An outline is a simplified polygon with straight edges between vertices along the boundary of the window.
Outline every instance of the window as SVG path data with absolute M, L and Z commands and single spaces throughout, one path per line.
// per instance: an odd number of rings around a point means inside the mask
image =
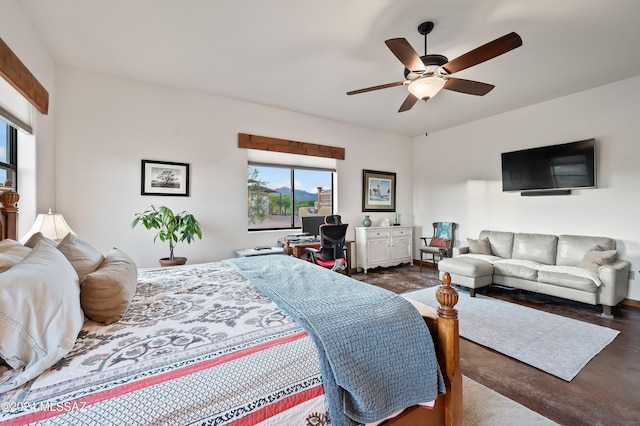
M 296 167 L 255 163 L 249 163 L 247 171 L 248 185 L 248 231 L 286 229 L 301 228 L 301 217 L 310 215 L 325 216 L 333 214 L 333 190 L 334 170 Z
M 17 189 L 17 129 L 0 119 L 0 185 L 4 185 L 6 181 L 11 181 L 14 189 Z

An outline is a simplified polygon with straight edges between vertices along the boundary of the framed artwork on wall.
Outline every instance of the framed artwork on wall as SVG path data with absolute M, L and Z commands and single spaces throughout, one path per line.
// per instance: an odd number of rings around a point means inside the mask
M 362 197 L 362 212 L 396 212 L 396 173 L 368 170 L 363 170 Z
M 189 163 L 179 163 L 162 161 L 148 160 L 141 160 L 141 195 L 189 196 Z

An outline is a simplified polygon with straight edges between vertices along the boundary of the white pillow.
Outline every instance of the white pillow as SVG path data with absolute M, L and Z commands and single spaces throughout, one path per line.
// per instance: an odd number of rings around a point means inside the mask
M 15 240 L 5 239 L 0 242 L 0 272 L 3 272 L 14 266 L 30 253 L 31 248 L 24 246 Z
M 101 253 L 87 242 L 74 234 L 69 233 L 63 238 L 57 246 L 58 250 L 63 253 L 66 258 L 71 264 L 76 271 L 80 280 L 86 275 L 96 270 L 105 259 Z
M 73 347 L 78 334 L 84 322 L 84 314 L 80 306 L 79 281 L 77 273 L 61 252 L 41 240 L 22 261 L 5 272 L 0 273 L 0 356 L 11 369 L 0 375 L 0 394 L 20 386 L 39 375 L 65 356 Z

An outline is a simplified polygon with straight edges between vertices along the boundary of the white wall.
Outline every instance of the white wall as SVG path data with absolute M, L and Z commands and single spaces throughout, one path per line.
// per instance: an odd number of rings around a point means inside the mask
M 30 136 L 20 133 L 19 137 L 18 162 L 19 160 L 18 190 L 21 196 L 19 203 L 19 229 L 23 234 L 29 229 L 35 218 L 37 212 L 46 212 L 48 208 L 55 209 L 55 133 L 56 111 L 55 99 L 56 95 L 55 85 L 56 65 L 45 45 L 40 39 L 19 4 L 12 0 L 3 0 L 0 4 L 0 36 L 49 93 L 50 99 L 48 115 L 42 115 L 35 110 L 33 119 L 34 135 Z
M 453 221 L 459 224 L 457 245 L 466 245 L 465 237 L 475 238 L 482 229 L 502 230 L 524 232 L 607 236 L 616 239 L 620 257 L 631 262 L 635 277 L 630 283 L 629 299 L 640 300 L 640 229 L 637 218 L 640 208 L 639 186 L 640 182 L 640 121 L 637 114 L 640 109 L 640 76 L 435 133 L 414 140 L 414 223 L 424 228 L 435 220 Z M 596 137 L 598 153 L 598 189 L 575 191 L 569 196 L 522 197 L 517 193 L 502 193 L 500 152 L 575 141 Z
M 236 146 L 238 132 L 342 147 L 346 148 L 346 159 L 338 162 L 338 211 L 351 226 L 348 238 L 354 238 L 353 226 L 360 226 L 364 216 L 361 210 L 362 169 L 397 172 L 397 208 L 400 213 L 413 212 L 411 139 L 288 111 L 223 98 L 207 94 L 172 88 L 61 66 L 58 70 L 57 89 L 57 176 L 56 183 L 57 207 L 75 232 L 102 251 L 117 246 L 132 256 L 141 267 L 158 266 L 158 258 L 168 256 L 168 243 L 152 243 L 153 234 L 141 227 L 131 230 L 130 224 L 136 214 L 151 204 L 165 204 L 175 210 L 191 211 L 201 223 L 204 233 L 203 240 L 177 246 L 175 254 L 187 256 L 192 263 L 232 257 L 234 249 L 273 244 L 288 232 L 274 231 L 251 233 L 247 231 L 246 179 L 247 151 Z M 140 196 L 140 163 L 141 159 L 172 161 L 189 163 L 191 168 L 191 197 Z M 370 214 L 374 221 L 390 215 Z M 410 213 L 402 216 L 409 225 Z

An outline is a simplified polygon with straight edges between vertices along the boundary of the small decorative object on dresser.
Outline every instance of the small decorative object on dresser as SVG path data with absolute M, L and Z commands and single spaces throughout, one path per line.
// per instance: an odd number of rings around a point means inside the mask
M 202 239 L 202 232 L 198 222 L 193 215 L 184 211 L 180 214 L 176 214 L 169 208 L 165 206 L 156 207 L 152 205 L 143 212 L 137 214 L 132 224 L 132 228 L 142 222 L 146 229 L 156 229 L 157 232 L 154 238 L 154 243 L 158 237 L 163 242 L 168 240 L 170 245 L 170 253 L 168 258 L 161 258 L 160 261 L 161 266 L 171 266 L 182 265 L 186 263 L 187 257 L 174 257 L 174 243 L 185 241 L 190 244 L 197 237 Z
M 369 215 L 365 215 L 363 222 L 362 222 L 364 227 L 370 227 L 372 223 L 369 217 Z

